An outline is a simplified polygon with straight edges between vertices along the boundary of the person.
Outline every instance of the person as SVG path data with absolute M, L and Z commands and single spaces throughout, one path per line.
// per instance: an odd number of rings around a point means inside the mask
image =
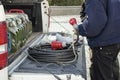
M 91 58 L 92 63 L 91 65 L 90 72 L 91 80 L 119 80 L 119 68 L 117 58 L 117 56 L 120 50 L 120 0 L 86 0 L 85 8 L 85 12 L 87 16 L 87 18 L 80 24 L 76 27 L 74 27 L 79 33 L 80 35 L 85 36 L 86 36 L 88 41 L 88 45 L 89 45 L 92 51 L 92 60 Z

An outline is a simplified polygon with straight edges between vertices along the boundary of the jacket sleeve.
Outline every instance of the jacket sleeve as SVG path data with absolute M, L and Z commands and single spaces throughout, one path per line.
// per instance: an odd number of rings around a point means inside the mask
M 104 28 L 107 22 L 107 18 L 106 11 L 103 5 L 100 1 L 101 0 L 87 0 L 86 6 L 86 10 L 85 10 L 88 17 L 88 18 L 84 20 L 82 24 L 78 25 L 78 29 L 79 33 L 83 36 L 92 37 L 94 37 L 100 34 Z

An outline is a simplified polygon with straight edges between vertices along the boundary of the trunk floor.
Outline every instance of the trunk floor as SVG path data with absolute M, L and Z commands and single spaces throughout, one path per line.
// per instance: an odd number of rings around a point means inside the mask
M 78 58 L 76 62 L 67 64 L 63 64 L 49 63 L 40 62 L 40 63 L 33 61 L 28 58 L 15 70 L 15 72 L 30 73 L 36 73 L 51 74 L 59 74 L 57 75 L 64 74 L 71 74 L 78 75 L 82 75 L 83 78 L 86 78 L 86 67 L 85 63 L 86 65 L 85 61 L 85 57 L 84 46 L 80 46 L 78 49 Z

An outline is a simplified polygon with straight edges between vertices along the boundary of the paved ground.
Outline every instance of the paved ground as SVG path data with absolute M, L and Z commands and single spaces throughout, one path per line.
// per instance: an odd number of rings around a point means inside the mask
M 64 32 L 68 33 L 73 34 L 73 27 L 69 24 L 69 20 L 72 18 L 76 18 L 78 22 L 78 25 L 80 23 L 80 19 L 79 15 L 66 15 L 62 16 L 51 16 L 50 19 L 50 25 L 49 32 Z

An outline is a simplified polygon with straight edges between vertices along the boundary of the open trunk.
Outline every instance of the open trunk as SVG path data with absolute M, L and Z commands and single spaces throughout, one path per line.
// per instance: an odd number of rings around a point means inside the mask
M 76 62 L 67 64 L 63 64 L 49 63 L 39 62 L 31 60 L 30 59 L 30 58 L 27 51 L 29 45 L 29 47 L 39 44 L 41 40 L 46 34 L 43 34 L 39 35 L 41 34 L 37 35 L 35 39 L 33 39 L 30 43 L 26 45 L 26 49 L 23 49 L 21 53 L 23 55 L 20 55 L 17 59 L 21 62 L 17 63 L 16 64 L 17 60 L 16 62 L 14 61 L 10 66 L 15 66 L 14 67 L 14 68 L 12 67 L 11 70 L 9 66 L 9 68 L 10 79 L 13 80 L 40 80 L 38 79 L 45 80 L 86 80 L 87 76 L 86 64 L 85 57 L 86 57 L 85 54 L 85 46 L 84 44 L 79 46 L 78 48 L 77 55 L 78 53 L 78 58 Z
M 42 35 L 39 31 L 39 33 L 34 33 L 28 40 L 27 44 L 17 52 L 15 57 L 13 59 L 9 60 L 9 64 L 10 64 L 8 68 L 9 68 L 9 70 L 10 80 L 90 80 L 89 73 L 89 64 L 90 66 L 89 57 L 89 48 L 86 42 L 86 39 L 84 38 L 81 46 L 80 44 L 78 47 L 77 55 L 78 53 L 78 60 L 77 58 L 76 62 L 67 64 L 47 63 L 34 61 L 35 60 L 31 60 L 28 54 L 28 48 L 33 46 L 39 44 L 44 37 L 45 37 L 47 33 L 42 33 Z M 68 29 L 68 30 L 72 31 L 72 29 L 70 29 L 69 24 L 68 22 L 64 22 L 67 21 L 68 21 L 71 16 L 65 17 L 67 16 L 60 17 L 56 16 L 58 17 L 53 17 L 51 18 L 58 19 L 57 21 L 59 22 L 59 20 L 66 20 L 64 21 L 60 23 L 61 25 L 65 25 Z M 62 28 L 58 24 L 56 21 L 51 21 L 51 27 L 49 29 L 50 31 L 48 32 L 57 32 L 58 28 L 60 29 L 58 30 L 62 32 Z M 74 17 L 78 18 L 77 16 Z M 72 33 L 71 31 L 70 33 Z

